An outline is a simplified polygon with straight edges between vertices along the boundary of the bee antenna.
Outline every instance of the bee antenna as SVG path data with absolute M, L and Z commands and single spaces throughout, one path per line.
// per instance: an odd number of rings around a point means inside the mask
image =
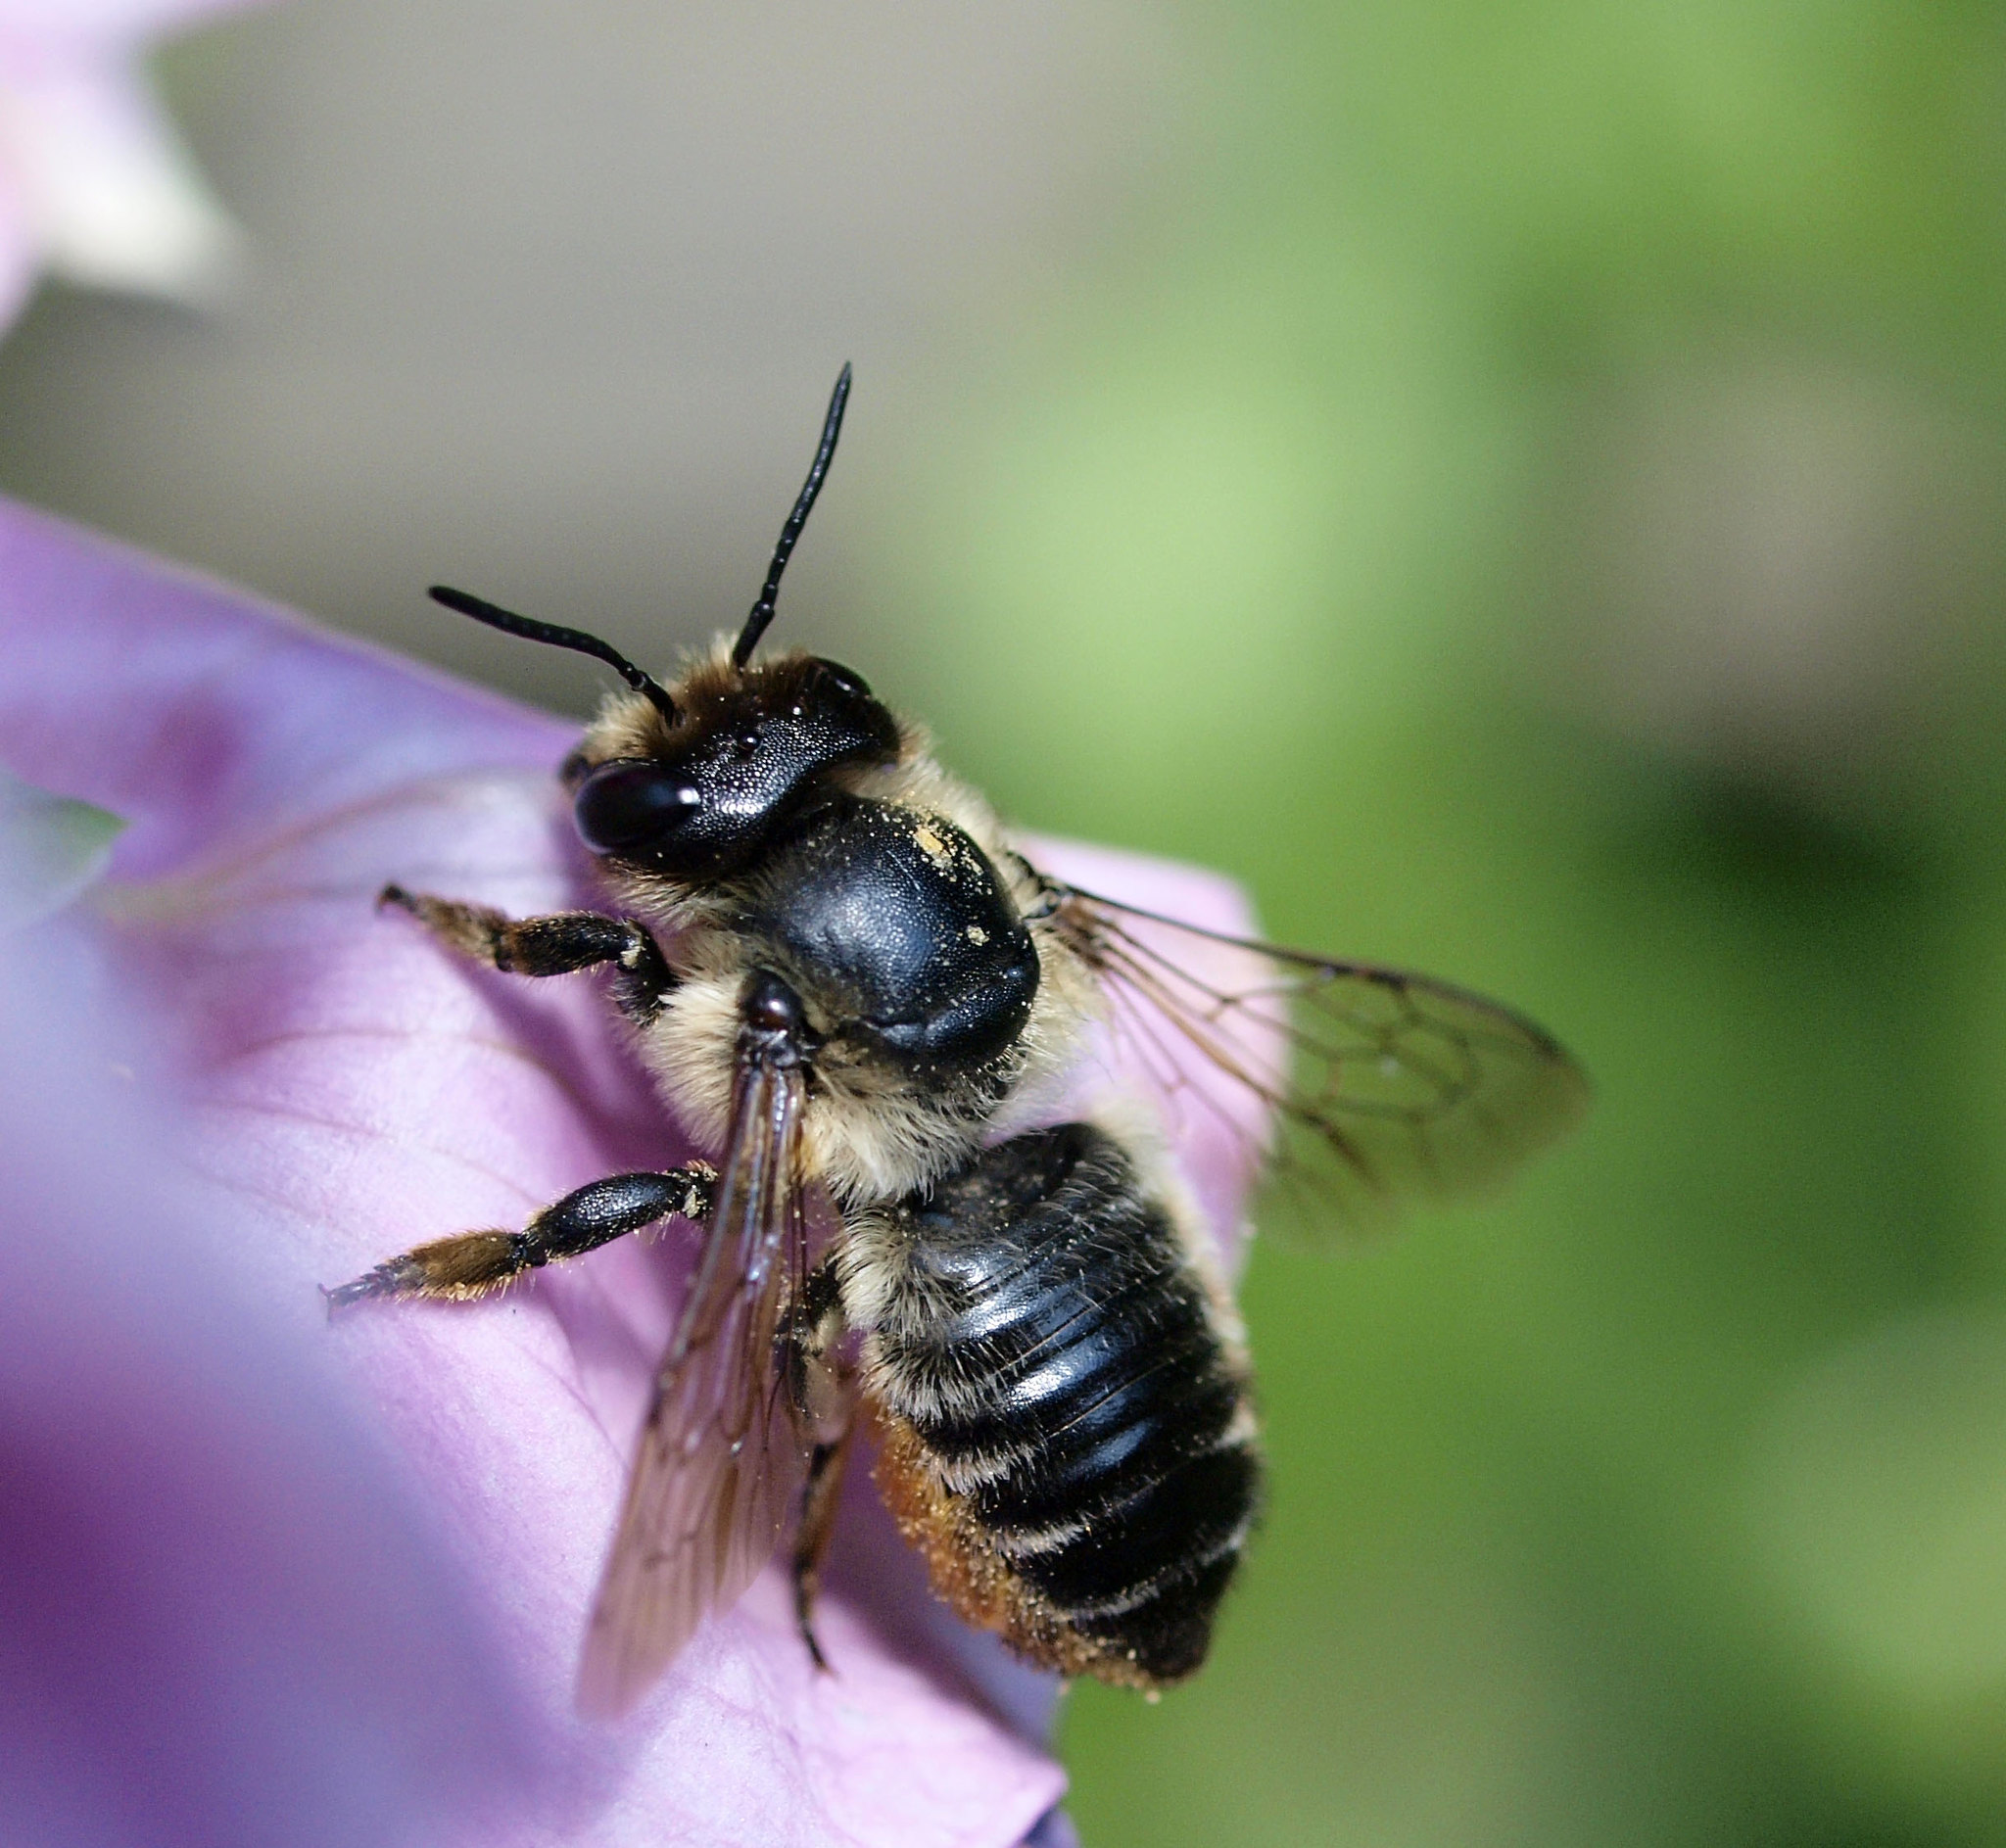
M 760 596 L 751 609 L 733 650 L 733 667 L 742 670 L 762 635 L 775 617 L 778 589 L 784 571 L 823 485 L 837 440 L 852 380 L 852 365 L 844 363 L 831 399 L 817 451 L 801 492 L 781 533 Z
M 605 641 L 584 632 L 525 617 L 453 588 L 433 585 L 427 594 L 442 605 L 510 635 L 593 656 L 613 668 L 634 689 L 645 694 L 665 721 L 673 723 L 679 714 L 670 694 L 657 682 Z

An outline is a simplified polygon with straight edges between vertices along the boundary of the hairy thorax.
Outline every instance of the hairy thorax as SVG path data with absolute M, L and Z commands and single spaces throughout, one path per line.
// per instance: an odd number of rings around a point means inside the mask
M 982 1143 L 1010 1132 L 1078 1052 L 1080 1035 L 1097 1011 L 1098 985 L 1056 926 L 1039 887 L 982 798 L 939 769 L 918 728 L 902 727 L 891 761 L 845 767 L 745 871 L 697 884 L 613 858 L 602 869 L 623 908 L 655 933 L 679 980 L 659 1011 L 641 1030 L 641 1052 L 669 1103 L 707 1146 L 721 1147 L 730 1114 L 743 983 L 755 970 L 780 974 L 800 998 L 819 1043 L 812 1058 L 803 1127 L 806 1158 L 843 1207 L 902 1197 L 954 1168 Z M 627 694 L 610 701 L 578 754 L 585 765 L 646 754 L 661 721 L 645 702 Z M 700 707 L 704 668 L 677 687 Z

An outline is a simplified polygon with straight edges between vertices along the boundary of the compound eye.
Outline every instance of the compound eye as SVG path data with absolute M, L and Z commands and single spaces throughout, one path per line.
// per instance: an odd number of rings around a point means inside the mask
M 868 698 L 872 696 L 871 688 L 861 676 L 834 661 L 818 657 L 815 663 L 823 678 L 832 684 L 840 691 L 859 698 Z
M 576 793 L 574 811 L 579 831 L 589 849 L 604 854 L 630 854 L 655 849 L 667 844 L 703 807 L 701 792 L 683 775 L 646 760 L 613 760 L 591 771 Z

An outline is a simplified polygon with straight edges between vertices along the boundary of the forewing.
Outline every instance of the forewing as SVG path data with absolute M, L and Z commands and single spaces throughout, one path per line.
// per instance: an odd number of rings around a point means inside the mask
M 1261 1152 L 1315 1198 L 1323 1218 L 1345 1229 L 1381 1223 L 1408 1202 L 1446 1200 L 1489 1191 L 1579 1118 L 1589 1098 L 1586 1080 L 1571 1057 L 1544 1029 L 1507 1008 L 1428 977 L 1229 937 L 1059 885 L 1059 922 L 1101 975 L 1126 1065 L 1146 1073 L 1167 1113 L 1172 1138 L 1223 1126 L 1243 1142 L 1267 1142 Z M 1266 1108 L 1249 1120 L 1248 1098 Z
M 591 1621 L 580 1674 L 580 1707 L 610 1717 L 625 1710 L 654 1682 L 709 1611 L 729 1609 L 774 1552 L 801 1478 L 805 1452 L 787 1391 L 781 1345 L 805 1265 L 806 1214 L 799 1165 L 800 1072 L 748 1062 L 739 1074 L 732 1125 L 696 1278 L 660 1371 Z

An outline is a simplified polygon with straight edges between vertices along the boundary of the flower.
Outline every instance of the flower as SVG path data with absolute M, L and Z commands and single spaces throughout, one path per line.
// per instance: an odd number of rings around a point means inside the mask
M 0 1103 L 0 1809 L 9 1841 L 117 1848 L 170 1842 L 344 1844 L 411 1841 L 445 1819 L 495 1814 L 542 1761 L 533 1719 L 460 1587 L 460 1579 L 331 1366 L 292 1326 L 243 1300 L 239 1260 L 202 1190 L 174 1164 L 170 1126 L 130 1075 L 131 1044 L 93 1018 L 89 947 L 62 921 L 0 936 L 0 1034 L 10 1065 Z M 0 865 L 17 900 L 33 878 L 56 901 L 102 846 L 106 817 L 14 791 L 0 829 Z
M 140 41 L 204 17 L 234 10 L 246 0 L 0 0 L 0 326 L 14 318 L 43 268 L 72 282 L 199 302 L 212 293 L 227 272 L 237 233 L 207 189 L 139 68 Z
M 689 1268 L 692 1239 L 626 1240 L 478 1305 L 395 1305 L 321 1322 L 313 1285 L 344 1280 L 396 1249 L 470 1226 L 506 1224 L 598 1174 L 678 1161 L 686 1148 L 629 1057 L 591 979 L 526 983 L 466 967 L 370 900 L 387 879 L 530 913 L 587 901 L 589 876 L 552 778 L 572 729 L 3 502 L 0 509 L 0 765 L 41 788 L 125 818 L 105 877 L 68 926 L 137 1092 L 171 1117 L 187 1187 L 266 1344 L 298 1345 L 338 1375 L 357 1418 L 389 1452 L 498 1664 L 494 1684 L 527 1716 L 507 1807 L 467 1836 L 484 1842 L 864 1843 L 1013 1848 L 1049 1817 L 1064 1782 L 1044 1744 L 1054 1687 L 936 1604 L 860 1470 L 853 1471 L 819 1621 L 835 1674 L 815 1674 L 798 1642 L 777 1570 L 703 1630 L 628 1722 L 592 1725 L 571 1710 L 576 1654 L 634 1433 Z M 1219 927 L 1246 927 L 1238 891 L 1214 875 L 1046 843 L 1055 871 Z M 1180 1150 L 1228 1242 L 1237 1232 L 1244 1140 Z

